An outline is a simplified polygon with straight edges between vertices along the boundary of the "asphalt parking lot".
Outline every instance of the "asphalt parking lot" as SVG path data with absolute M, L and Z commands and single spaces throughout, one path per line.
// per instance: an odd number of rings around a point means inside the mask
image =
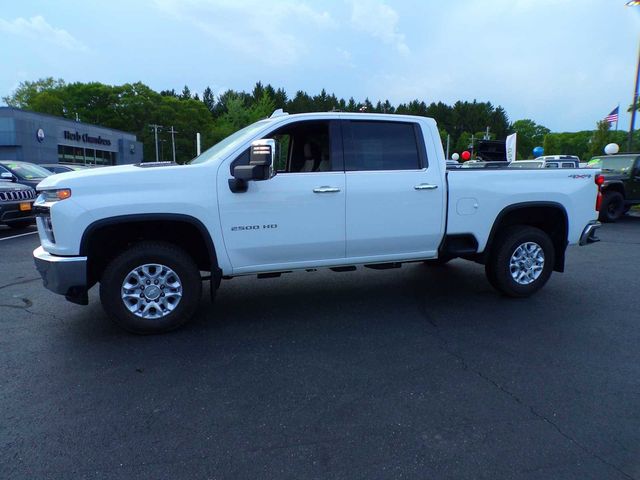
M 443 268 L 415 264 L 391 271 L 293 273 L 278 279 L 237 278 L 223 283 L 214 306 L 204 298 L 197 320 L 176 333 L 141 338 L 121 332 L 106 319 L 93 289 L 89 307 L 74 306 L 43 288 L 30 256 L 38 238 L 36 234 L 0 241 L 0 479 L 119 478 L 188 479 L 336 478 L 353 479 L 405 478 L 640 479 L 640 217 L 630 217 L 600 230 L 601 243 L 568 251 L 567 273 L 555 274 L 542 292 L 527 300 L 501 298 L 487 284 L 481 266 L 458 260 Z M 2 230 L 0 239 L 15 234 Z

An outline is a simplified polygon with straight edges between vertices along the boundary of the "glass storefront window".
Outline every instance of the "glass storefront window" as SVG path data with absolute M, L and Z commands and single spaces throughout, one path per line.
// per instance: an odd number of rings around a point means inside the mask
M 85 165 L 98 165 L 102 166 L 115 165 L 116 161 L 116 152 L 107 151 L 62 145 L 58 145 L 58 161 L 62 163 L 71 163 Z

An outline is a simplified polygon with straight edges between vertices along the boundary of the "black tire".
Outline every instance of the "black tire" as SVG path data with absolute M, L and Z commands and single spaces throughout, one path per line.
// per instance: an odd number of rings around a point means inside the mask
M 516 297 L 528 297 L 544 286 L 550 277 L 555 260 L 555 251 L 552 241 L 546 233 L 538 228 L 527 226 L 514 226 L 506 229 L 499 234 L 495 240 L 485 265 L 485 273 L 490 284 L 496 289 L 507 296 Z M 510 263 L 518 248 L 527 244 L 535 245 L 541 249 L 543 256 L 542 268 L 536 278 L 524 278 L 520 282 L 530 282 L 525 284 L 517 281 L 512 274 Z M 528 270 L 524 268 L 520 270 Z
M 6 225 L 13 229 L 22 229 L 27 228 L 35 223 L 35 221 L 31 219 L 27 220 L 22 220 L 14 221 L 6 223 Z
M 199 270 L 193 259 L 181 249 L 169 243 L 159 242 L 141 242 L 122 252 L 108 264 L 100 280 L 100 296 L 104 311 L 121 327 L 130 332 L 138 334 L 150 334 L 163 333 L 178 328 L 193 317 L 200 302 L 202 290 L 202 282 Z M 135 268 L 149 264 L 156 264 L 167 267 L 160 272 L 165 274 L 170 268 L 177 277 L 178 282 L 181 286 L 181 298 L 169 303 L 170 293 L 164 302 L 169 302 L 168 308 L 174 308 L 167 314 L 153 306 L 148 310 L 153 314 L 163 315 L 159 318 L 143 318 L 129 310 L 122 295 L 124 281 Z M 161 306 L 143 297 L 142 304 Z M 167 289 L 160 292 L 179 292 L 180 288 L 172 289 L 167 283 Z M 177 280 L 174 276 L 169 275 L 164 279 Z M 132 289 L 128 291 L 137 295 L 138 290 Z M 141 282 L 143 290 L 152 286 L 146 286 Z M 128 303 L 134 308 L 131 299 Z M 158 301 L 164 301 L 155 295 Z M 159 271 L 152 267 L 151 271 Z M 162 310 L 166 309 L 162 304 Z
M 600 221 L 610 223 L 617 222 L 624 214 L 625 205 L 623 196 L 619 192 L 611 191 L 609 192 L 605 192 L 601 203 L 599 217 Z

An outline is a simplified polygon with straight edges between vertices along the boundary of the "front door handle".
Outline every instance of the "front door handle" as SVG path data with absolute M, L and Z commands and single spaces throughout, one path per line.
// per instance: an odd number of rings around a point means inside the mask
M 431 184 L 423 184 L 425 183 L 414 186 L 415 191 L 416 190 L 431 190 L 436 189 L 439 187 L 437 185 Z
M 320 186 L 322 187 L 317 187 L 313 189 L 314 194 L 315 193 L 337 193 L 341 191 L 340 188 L 327 186 Z

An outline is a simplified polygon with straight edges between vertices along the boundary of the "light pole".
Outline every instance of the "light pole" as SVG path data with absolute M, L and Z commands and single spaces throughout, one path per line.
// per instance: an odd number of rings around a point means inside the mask
M 154 129 L 155 141 L 155 152 L 156 162 L 158 162 L 158 129 L 162 129 L 162 125 L 152 124 L 149 126 Z
M 639 46 L 638 55 L 638 60 L 636 70 L 635 82 L 633 99 L 631 117 L 628 139 L 627 151 L 630 152 L 632 149 L 633 139 L 633 135 L 635 123 L 635 119 L 638 99 L 638 92 L 640 72 L 640 48 Z M 639 6 L 640 2 L 633 0 L 626 2 L 626 6 L 630 7 L 635 6 Z
M 640 49 L 639 47 L 638 56 L 638 61 L 636 69 L 635 83 L 634 90 L 631 117 L 629 132 L 628 137 L 628 142 L 627 151 L 631 152 L 632 148 L 633 136 L 635 121 L 636 112 L 639 94 L 638 90 L 639 86 L 640 68 Z
M 174 128 L 172 125 L 170 131 L 171 135 L 172 145 L 173 159 L 173 163 L 176 163 L 176 158 L 175 141 L 174 134 L 177 134 L 178 132 L 174 130 Z

